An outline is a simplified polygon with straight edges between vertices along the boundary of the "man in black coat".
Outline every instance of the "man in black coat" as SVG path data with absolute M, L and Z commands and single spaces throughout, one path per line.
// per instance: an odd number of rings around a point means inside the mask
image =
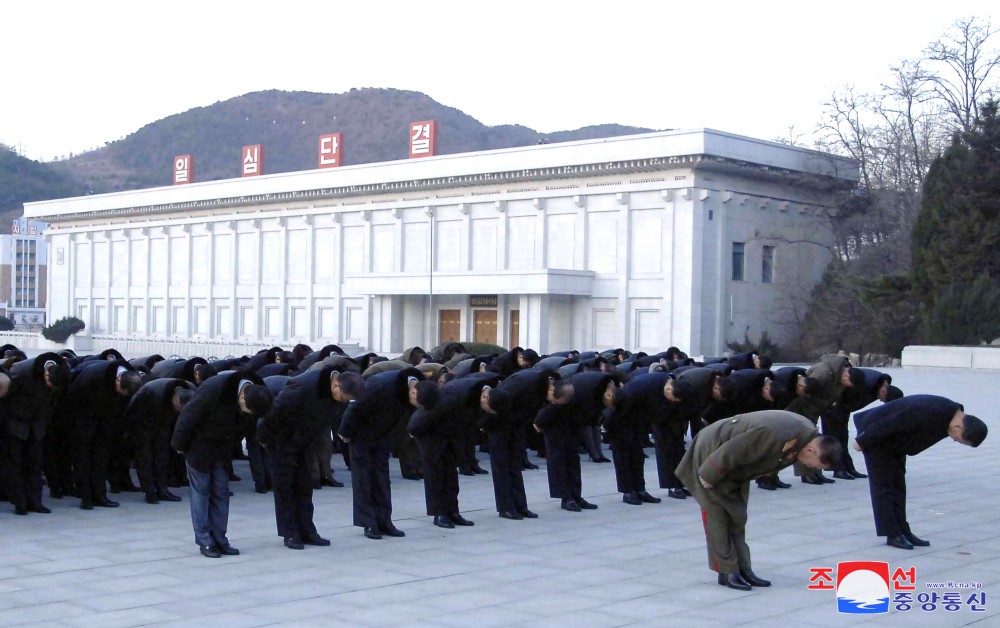
M 5 391 L 1 413 L 6 416 L 5 433 L 0 441 L 4 444 L 4 456 L 7 481 L 8 496 L 15 508 L 16 514 L 25 515 L 29 512 L 46 513 L 51 512 L 41 502 L 42 480 L 43 447 L 47 426 L 52 414 L 56 396 L 64 391 L 70 380 L 69 369 L 61 357 L 53 353 L 44 353 L 38 356 L 12 364 L 9 375 L 2 376 L 5 380 Z
M 423 386 L 425 379 L 418 369 L 412 368 L 381 373 L 366 380 L 365 391 L 358 400 L 349 405 L 342 418 L 338 436 L 350 446 L 350 468 L 352 477 L 354 525 L 363 528 L 366 538 L 378 540 L 384 535 L 399 537 L 406 535 L 391 522 L 391 493 L 388 468 L 389 452 L 393 432 L 399 422 L 408 420 L 410 415 L 420 404 L 419 395 L 426 395 L 428 400 L 439 394 L 437 384 L 430 382 Z
M 460 515 L 458 503 L 459 487 L 457 468 L 459 457 L 458 449 L 466 442 L 465 434 L 475 428 L 483 413 L 495 414 L 496 410 L 488 405 L 489 392 L 499 381 L 499 377 L 493 375 L 489 377 L 470 377 L 454 380 L 441 387 L 441 398 L 431 407 L 426 403 L 410 417 L 407 430 L 416 442 L 421 454 L 427 514 L 433 517 L 434 526 L 450 529 L 458 526 L 469 526 L 474 524 Z
M 81 509 L 92 510 L 94 506 L 117 507 L 118 503 L 107 498 L 106 486 L 112 454 L 120 461 L 125 460 L 124 469 L 110 469 L 119 490 L 125 482 L 122 475 L 128 473 L 128 456 L 124 446 L 124 432 L 123 415 L 131 396 L 135 394 L 142 384 L 141 377 L 127 362 L 106 360 L 93 360 L 81 362 L 66 395 L 66 404 L 73 416 L 74 452 L 74 468 Z
M 541 408 L 546 404 L 550 381 L 555 371 L 537 368 L 521 370 L 502 381 L 498 387 L 507 393 L 511 401 L 509 411 L 487 416 L 483 426 L 489 442 L 491 467 L 497 510 L 501 517 L 514 520 L 526 518 L 537 518 L 537 514 L 528 510 L 522 472 L 525 468 L 527 440 L 526 432 Z
M 359 397 L 364 389 L 364 379 L 356 373 L 340 373 L 330 367 L 306 372 L 289 380 L 276 396 L 272 414 L 263 421 L 260 435 L 269 455 L 273 476 L 275 511 L 278 535 L 283 537 L 285 547 L 295 550 L 304 549 L 304 545 L 327 546 L 331 543 L 319 535 L 313 520 L 312 482 L 309 469 L 309 456 L 312 452 L 316 438 L 325 430 L 329 431 L 332 413 L 337 405 L 346 405 Z
M 170 444 L 175 450 L 184 454 L 191 486 L 190 503 L 195 540 L 204 556 L 218 559 L 222 554 L 235 555 L 240 552 L 231 546 L 227 537 L 229 506 L 229 474 L 226 468 L 237 431 L 240 415 L 250 416 L 253 422 L 269 413 L 273 403 L 273 395 L 260 378 L 250 371 L 225 371 L 206 380 L 198 389 L 194 398 L 182 409 Z
M 892 375 L 868 368 L 858 368 L 864 375 L 863 384 L 846 388 L 837 403 L 825 411 L 822 416 L 824 434 L 829 434 L 840 440 L 845 452 L 842 468 L 834 472 L 834 478 L 849 480 L 869 477 L 857 471 L 848 449 L 848 424 L 851 413 L 859 411 L 876 401 L 889 402 L 903 397 L 902 390 L 892 385 Z
M 947 437 L 967 446 L 978 447 L 987 435 L 987 426 L 979 418 L 965 413 L 962 405 L 947 398 L 933 395 L 912 395 L 854 415 L 854 420 L 858 435 L 855 441 L 855 449 L 863 453 L 868 471 L 870 490 L 877 536 L 887 536 L 887 545 L 902 549 L 911 549 L 915 546 L 928 546 L 929 542 L 914 535 L 907 520 L 905 474 L 906 456 L 914 456 Z
M 590 503 L 582 497 L 582 485 L 580 459 L 577 451 L 581 426 L 598 422 L 602 413 L 613 401 L 608 392 L 609 384 L 613 386 L 613 376 L 599 371 L 588 371 L 576 374 L 568 380 L 553 380 L 548 391 L 549 404 L 541 409 L 534 421 L 535 429 L 544 435 L 547 457 L 547 468 L 550 496 L 561 500 L 561 508 L 573 512 L 579 512 L 583 509 L 597 509 L 597 505 Z
M 125 412 L 124 422 L 135 459 L 137 475 L 147 503 L 156 505 L 159 501 L 178 502 L 181 498 L 169 491 L 170 453 L 170 443 L 177 418 L 183 408 L 194 396 L 195 385 L 182 379 L 174 378 L 162 378 L 144 384 L 132 398 Z

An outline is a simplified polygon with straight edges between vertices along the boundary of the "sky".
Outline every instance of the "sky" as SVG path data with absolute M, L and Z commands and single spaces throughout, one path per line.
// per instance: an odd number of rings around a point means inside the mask
M 31 159 L 48 160 L 98 147 L 165 117 L 251 92 L 272 89 L 338 93 L 357 87 L 384 87 L 420 91 L 489 125 L 521 124 L 545 133 L 611 122 L 659 129 L 708 127 L 768 140 L 813 131 L 832 92 L 849 84 L 871 92 L 887 79 L 890 65 L 916 56 L 956 20 L 975 16 L 1000 26 L 1000 1 L 964 0 L 167 0 L 3 0 L 0 4 L 0 140 Z

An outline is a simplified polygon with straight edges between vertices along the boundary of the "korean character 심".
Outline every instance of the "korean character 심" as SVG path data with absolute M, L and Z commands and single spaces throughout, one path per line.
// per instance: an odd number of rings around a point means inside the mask
M 912 591 L 916 589 L 915 584 L 915 567 L 910 566 L 909 570 L 905 571 L 901 568 L 897 568 L 893 573 L 891 577 L 893 584 L 894 590 L 901 591 Z

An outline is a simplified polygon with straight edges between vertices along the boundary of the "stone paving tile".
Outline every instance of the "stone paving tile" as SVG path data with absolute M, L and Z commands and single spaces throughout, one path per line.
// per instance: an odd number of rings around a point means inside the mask
M 697 503 L 689 499 L 635 507 L 621 504 L 611 465 L 582 462 L 584 495 L 601 509 L 582 513 L 565 512 L 548 496 L 545 471 L 524 473 L 529 506 L 541 515 L 537 520 L 510 522 L 496 517 L 490 477 L 461 478 L 461 511 L 477 523 L 474 528 L 446 531 L 434 527 L 425 513 L 422 483 L 401 480 L 393 462 L 394 521 L 408 534 L 405 539 L 366 540 L 351 523 L 350 488 L 316 491 L 316 522 L 333 547 L 287 551 L 275 533 L 272 496 L 255 494 L 246 462 L 236 463 L 243 481 L 234 483 L 230 537 L 243 555 L 209 561 L 198 554 L 192 538 L 186 490 L 181 504 L 144 505 L 141 494 L 120 494 L 120 509 L 81 511 L 76 499 L 45 500 L 53 514 L 15 517 L 4 504 L 0 509 L 0 624 L 237 626 L 280 625 L 327 626 L 392 625 L 445 626 L 525 625 L 530 626 L 732 626 L 963 625 L 1000 626 L 1000 545 L 995 480 L 1000 474 L 1000 423 L 993 414 L 1000 405 L 1000 373 L 895 368 L 893 382 L 907 391 L 949 395 L 992 424 L 997 432 L 975 451 L 947 441 L 908 461 L 909 517 L 916 533 L 932 540 L 929 548 L 906 552 L 886 547 L 874 533 L 867 481 L 841 481 L 820 487 L 801 485 L 788 469 L 781 474 L 794 488 L 770 493 L 752 487 L 748 534 L 757 573 L 774 581 L 774 587 L 745 594 L 719 587 L 708 569 Z M 919 586 L 937 580 L 979 581 L 987 594 L 987 613 L 908 612 L 862 618 L 837 614 L 834 593 L 807 590 L 810 569 L 848 560 L 885 560 L 893 567 L 915 567 Z M 655 484 L 655 459 L 646 461 L 646 476 L 654 495 L 666 496 Z M 340 458 L 334 458 L 337 478 L 350 483 Z

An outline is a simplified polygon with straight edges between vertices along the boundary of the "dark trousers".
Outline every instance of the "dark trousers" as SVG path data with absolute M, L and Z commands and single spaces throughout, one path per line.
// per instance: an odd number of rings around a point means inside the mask
M 906 515 L 906 493 L 905 472 L 906 454 L 874 450 L 864 452 L 865 463 L 867 467 L 870 491 L 877 536 L 895 536 L 901 534 L 909 534 L 910 530 Z
M 491 473 L 493 482 L 497 512 L 514 512 L 527 509 L 526 497 L 522 474 L 522 456 L 524 452 L 520 447 L 515 431 L 489 432 L 488 437 L 490 452 Z
M 167 490 L 169 485 L 170 461 L 170 447 L 169 443 L 172 431 L 172 425 L 160 426 L 154 425 L 133 437 L 132 445 L 136 461 L 136 469 L 141 489 L 148 495 Z
M 664 489 L 678 489 L 683 487 L 683 483 L 675 475 L 676 468 L 685 454 L 684 436 L 687 428 L 686 421 L 679 425 L 664 426 L 654 425 L 653 429 L 659 486 Z
M 849 439 L 849 421 L 850 413 L 837 407 L 834 407 L 824 412 L 821 418 L 822 422 L 822 434 L 835 437 L 843 448 L 843 457 L 842 461 L 845 470 L 854 471 L 855 467 L 853 460 L 850 454 Z
M 580 432 L 582 444 L 590 456 L 591 460 L 596 461 L 604 457 L 602 449 L 602 441 L 598 425 L 586 425 L 582 427 Z
M 309 470 L 308 451 L 299 452 L 269 451 L 268 458 L 271 466 L 277 530 L 279 536 L 303 538 L 317 535 L 317 531 L 313 521 L 314 511 L 312 481 Z
M 105 433 L 107 439 L 106 444 L 107 455 L 106 459 L 107 469 L 107 480 L 111 487 L 113 492 L 120 492 L 126 488 L 133 486 L 131 475 L 131 449 L 125 439 L 122 428 L 117 421 L 112 421 L 112 425 Z
M 225 546 L 229 544 L 227 536 L 229 509 L 229 474 L 224 463 L 218 461 L 211 464 L 208 470 L 203 472 L 194 468 L 188 463 L 187 468 L 190 484 L 190 507 L 192 522 L 196 543 L 201 546 Z
M 72 445 L 72 432 L 66 422 L 60 415 L 56 414 L 50 422 L 43 445 L 44 454 L 43 459 L 44 472 L 50 493 L 70 495 L 76 494 L 73 472 L 74 451 Z
M 634 434 L 627 438 L 617 439 L 613 437 L 611 447 L 618 491 L 622 493 L 642 492 L 646 490 L 644 476 L 644 459 L 641 439 Z
M 267 460 L 268 454 L 265 449 L 261 446 L 254 435 L 248 435 L 246 438 L 247 450 L 247 455 L 251 472 L 255 487 L 258 492 L 263 492 L 272 487 L 272 478 L 270 477 L 268 461 Z
M 577 431 L 573 430 L 566 434 L 551 434 L 549 429 L 545 437 L 545 444 L 547 456 L 547 469 L 550 493 L 550 497 L 564 499 L 576 499 L 581 497 L 582 487 L 580 458 L 576 451 L 578 444 Z
M 107 499 L 106 486 L 108 452 L 106 435 L 100 425 L 95 425 L 85 419 L 76 431 L 74 447 L 75 452 L 74 461 L 76 485 L 82 505 L 90 505 Z
M 327 428 L 319 433 L 313 445 L 307 453 L 308 466 L 310 475 L 313 482 L 318 482 L 322 480 L 333 480 L 333 471 L 331 466 L 332 450 L 331 430 Z
M 25 440 L 21 440 L 9 434 L 3 438 L 5 462 L 4 469 L 7 481 L 7 495 L 12 504 L 19 510 L 32 507 L 41 506 L 43 443 L 32 435 Z
M 480 466 L 476 457 L 476 434 L 469 429 L 465 429 L 459 434 L 454 437 L 458 467 L 466 473 Z
M 355 526 L 362 527 L 383 528 L 391 525 L 391 493 L 389 475 L 389 449 L 385 445 L 364 443 L 352 440 L 349 446 L 350 452 L 353 498 L 353 522 Z
M 428 435 L 416 439 L 416 444 L 420 451 L 423 469 L 426 512 L 429 516 L 446 515 L 459 512 L 458 500 L 459 484 L 454 450 L 457 444 L 444 437 L 436 435 Z

